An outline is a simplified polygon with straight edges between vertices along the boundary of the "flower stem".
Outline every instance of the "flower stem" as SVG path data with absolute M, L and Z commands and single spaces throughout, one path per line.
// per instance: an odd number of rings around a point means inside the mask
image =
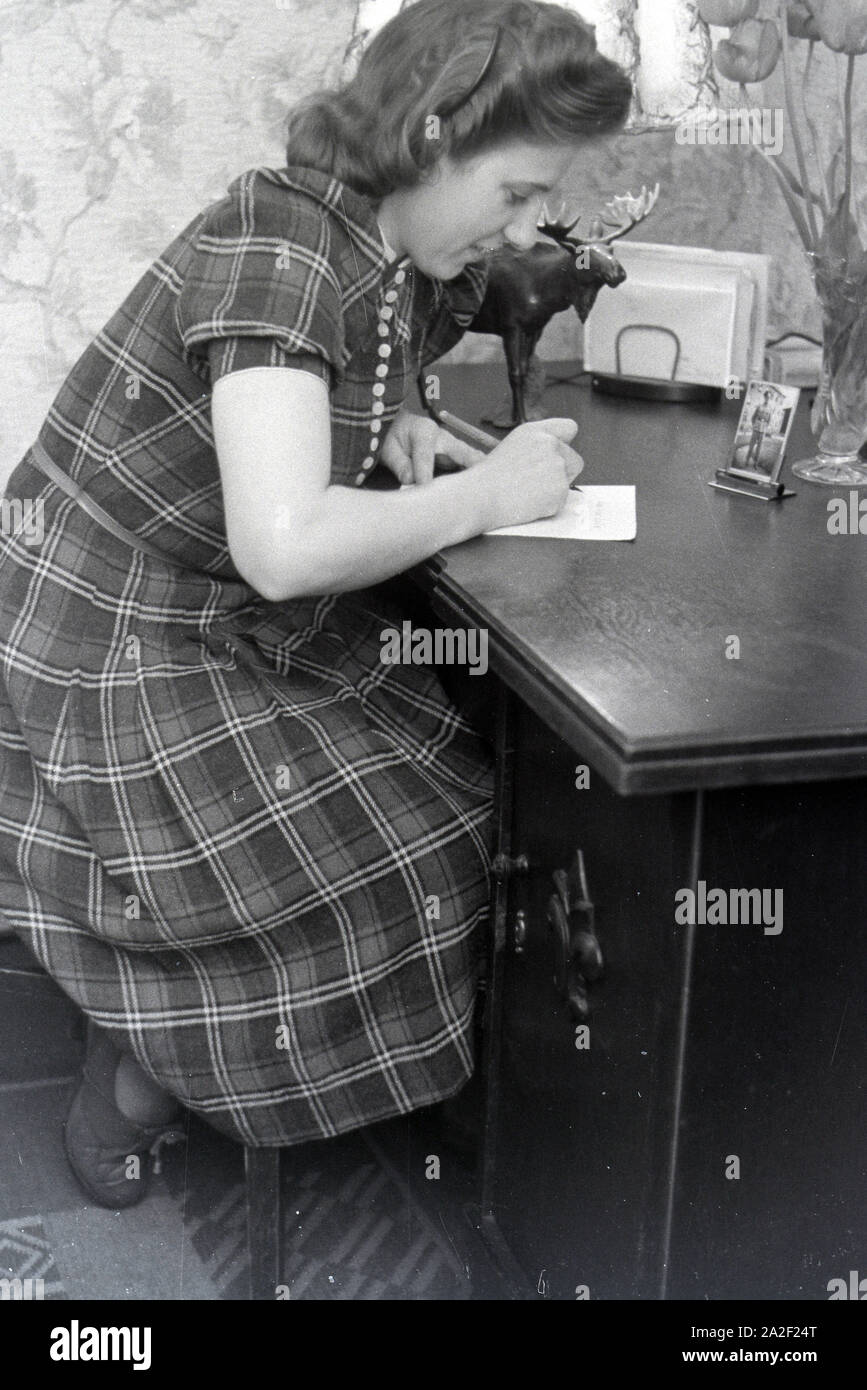
M 799 127 L 795 119 L 795 101 L 791 67 L 786 0 L 781 0 L 779 16 L 787 115 L 791 130 L 800 177 L 804 191 L 806 218 L 812 245 L 807 248 L 815 252 L 818 242 L 818 232 L 813 209 L 813 199 Z
M 816 125 L 810 116 L 807 103 L 807 89 L 814 58 L 815 40 L 810 40 L 803 84 L 799 87 L 799 91 L 804 121 L 810 133 L 812 148 L 820 185 L 820 201 L 824 218 L 829 218 L 832 208 L 832 197 L 826 171 L 821 160 L 821 146 Z
M 855 54 L 848 54 L 847 69 L 844 97 L 844 114 L 843 123 L 844 145 L 844 181 L 842 226 L 848 245 L 848 225 L 850 210 L 853 163 L 852 134 L 853 114 L 853 100 L 852 102 Z
M 807 224 L 796 197 L 789 186 L 776 161 L 761 145 L 753 146 L 770 168 L 778 182 L 802 242 L 807 253 L 811 254 L 814 247 Z

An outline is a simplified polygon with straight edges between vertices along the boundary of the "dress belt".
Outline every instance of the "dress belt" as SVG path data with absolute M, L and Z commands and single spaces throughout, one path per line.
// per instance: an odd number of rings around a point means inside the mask
M 29 450 L 33 461 L 44 474 L 71 498 L 101 526 L 129 546 L 166 564 L 168 557 L 147 540 L 126 529 L 96 502 L 56 464 L 37 440 Z

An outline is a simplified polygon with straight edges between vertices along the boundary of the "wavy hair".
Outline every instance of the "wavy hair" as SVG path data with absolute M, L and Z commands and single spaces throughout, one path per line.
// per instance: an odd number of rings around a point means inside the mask
M 564 145 L 619 129 L 627 117 L 633 89 L 624 70 L 598 52 L 593 28 L 562 5 L 534 0 L 415 0 L 378 31 L 363 53 L 354 77 L 339 89 L 317 91 L 304 98 L 290 112 L 287 125 L 287 164 L 319 168 L 375 200 L 397 189 L 416 186 L 444 153 L 457 161 L 479 155 L 511 140 Z

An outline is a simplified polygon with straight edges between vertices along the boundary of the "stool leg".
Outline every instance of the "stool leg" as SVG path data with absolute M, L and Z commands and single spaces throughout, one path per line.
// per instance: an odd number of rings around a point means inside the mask
M 247 1209 L 247 1235 L 249 1266 L 249 1296 L 251 1301 L 274 1301 L 280 1280 L 282 1247 L 282 1220 L 280 1190 L 280 1149 L 245 1147 L 245 1162 Z

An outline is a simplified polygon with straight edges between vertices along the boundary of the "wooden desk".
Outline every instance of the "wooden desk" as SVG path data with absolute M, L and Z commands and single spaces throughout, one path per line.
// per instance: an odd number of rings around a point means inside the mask
M 850 492 L 796 482 L 797 497 L 771 505 L 714 492 L 706 482 L 726 460 L 740 406 L 686 407 L 595 397 L 585 385 L 550 388 L 545 408 L 579 420 L 585 482 L 635 482 L 638 489 L 638 537 L 634 543 L 578 543 L 486 537 L 442 552 L 418 576 L 443 624 L 487 627 L 490 665 L 501 684 L 498 738 L 500 855 L 487 1004 L 487 1124 L 479 1224 L 514 1276 L 515 1292 L 566 1300 L 587 1286 L 590 1298 L 828 1298 L 827 1281 L 867 1267 L 865 1100 L 867 961 L 864 896 L 867 748 L 867 605 L 863 599 L 865 536 L 831 536 L 827 528 L 829 498 Z M 605 974 L 591 984 L 578 962 L 588 950 L 587 911 L 572 919 L 571 1005 L 552 986 L 555 936 L 546 921 L 554 869 L 568 869 L 579 846 L 584 854 Z M 676 893 L 712 887 L 782 891 L 782 931 L 758 924 L 679 924 Z M 441 369 L 444 406 L 474 422 L 504 388 L 501 367 Z M 789 458 L 809 450 L 807 419 L 798 419 Z M 725 657 L 729 637 L 740 639 L 740 659 Z
M 587 461 L 582 481 L 637 484 L 638 534 L 634 543 L 570 543 L 484 537 L 444 552 L 435 587 L 441 605 L 489 629 L 497 671 L 573 746 L 589 753 L 611 786 L 621 794 L 867 774 L 867 602 L 864 561 L 867 537 L 828 535 L 827 499 L 850 491 L 795 482 L 797 497 L 768 505 L 721 493 L 706 486 L 715 468 L 726 464 L 740 406 L 686 407 L 604 398 L 585 385 L 549 389 L 545 406 L 582 424 L 575 444 Z M 478 367 L 443 373 L 444 402 L 463 418 L 477 421 L 480 402 L 497 398 L 501 385 L 499 368 Z M 811 451 L 805 411 L 800 412 L 789 457 Z M 740 660 L 725 659 L 727 636 L 740 637 Z

